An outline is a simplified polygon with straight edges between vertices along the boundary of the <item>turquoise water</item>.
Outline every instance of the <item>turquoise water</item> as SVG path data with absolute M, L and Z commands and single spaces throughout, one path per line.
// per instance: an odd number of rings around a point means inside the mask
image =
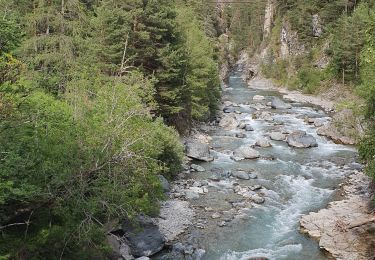
M 252 114 L 243 113 L 238 117 L 252 125 L 255 131 L 246 133 L 247 137 L 243 139 L 228 137 L 242 131 L 238 129 L 229 131 L 218 128 L 210 133 L 213 139 L 212 144 L 216 158 L 213 162 L 200 164 L 208 171 L 201 173 L 194 173 L 191 177 L 197 180 L 207 180 L 211 174 L 209 170 L 217 167 L 229 170 L 240 168 L 245 169 L 252 169 L 259 175 L 257 180 L 239 181 L 241 185 L 248 185 L 259 184 L 263 186 L 262 192 L 266 200 L 264 204 L 258 205 L 244 211 L 248 217 L 230 222 L 224 227 L 213 225 L 204 229 L 193 229 L 189 231 L 195 235 L 194 243 L 198 246 L 206 250 L 204 260 L 245 260 L 251 257 L 263 256 L 272 259 L 286 259 L 290 260 L 311 259 L 321 260 L 329 258 L 319 248 L 317 242 L 298 232 L 299 220 L 302 214 L 324 208 L 329 202 L 335 198 L 335 189 L 351 171 L 347 165 L 355 159 L 356 151 L 353 147 L 334 144 L 330 141 L 316 134 L 316 128 L 304 122 L 305 117 L 327 118 L 328 116 L 322 111 L 307 105 L 299 104 L 294 104 L 292 109 L 280 111 L 267 108 L 265 110 L 271 112 L 275 121 L 283 124 L 252 119 Z M 285 142 L 271 141 L 273 146 L 269 148 L 256 148 L 260 153 L 262 157 L 272 156 L 276 160 L 268 160 L 264 159 L 235 162 L 226 154 L 225 150 L 232 150 L 244 144 L 253 144 L 257 138 L 273 131 L 283 130 L 303 130 L 317 138 L 318 147 L 309 149 L 295 149 L 288 147 Z M 254 95 L 263 95 L 267 100 L 261 101 L 264 105 L 271 100 L 273 96 L 282 97 L 278 92 L 252 89 L 247 88 L 246 83 L 235 73 L 229 80 L 229 90 L 225 91 L 223 99 L 239 104 L 246 111 L 249 107 L 245 104 L 260 102 L 251 100 Z M 240 197 L 234 193 L 231 185 L 232 179 L 228 179 L 217 185 L 211 185 L 208 194 L 200 197 L 199 201 L 192 201 L 193 205 L 208 206 L 219 212 L 231 209 L 228 200 Z

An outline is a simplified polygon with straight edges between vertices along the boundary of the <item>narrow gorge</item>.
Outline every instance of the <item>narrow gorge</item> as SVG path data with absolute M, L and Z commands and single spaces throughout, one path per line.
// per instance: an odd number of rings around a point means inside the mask
M 375 260 L 375 2 L 371 0 L 24 0 L 0 0 L 0 260 L 88 259 L 131 260 Z

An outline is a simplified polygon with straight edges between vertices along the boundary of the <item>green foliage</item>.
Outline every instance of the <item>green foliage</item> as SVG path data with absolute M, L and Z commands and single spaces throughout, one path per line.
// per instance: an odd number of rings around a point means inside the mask
M 333 38 L 331 46 L 332 58 L 331 65 L 336 76 L 344 83 L 347 81 L 359 81 L 359 75 L 360 53 L 365 41 L 365 31 L 369 18 L 368 13 L 369 7 L 365 4 L 360 4 L 355 10 L 351 16 L 343 15 L 338 21 L 333 33 Z
M 22 35 L 20 31 L 20 28 L 18 28 L 16 23 L 12 21 L 9 21 L 4 19 L 0 20 L 0 33 L 1 37 L 0 42 L 0 55 L 7 53 L 11 51 L 16 47 L 18 46 L 21 40 Z
M 194 17 L 194 13 L 192 9 L 182 5 L 178 10 L 178 21 L 182 29 L 185 40 L 185 48 L 187 55 L 187 68 L 186 85 L 191 94 L 191 110 L 192 118 L 198 120 L 206 120 L 212 117 L 216 112 L 218 100 L 220 96 L 219 87 L 220 85 L 218 77 L 218 66 L 214 59 L 213 45 L 208 37 L 203 32 L 200 22 Z
M 241 50 L 247 49 L 250 51 L 250 55 L 254 53 L 260 45 L 263 39 L 263 33 L 264 13 L 267 1 L 263 0 L 257 0 L 255 1 L 250 1 L 246 4 L 237 4 L 229 5 L 226 11 L 230 18 L 230 25 L 229 27 L 234 45 L 233 50 L 235 58 L 239 54 Z
M 359 152 L 361 157 L 367 164 L 366 171 L 368 175 L 375 179 L 375 109 L 375 82 L 374 78 L 375 68 L 375 32 L 374 28 L 375 24 L 375 13 L 373 9 L 368 12 L 370 18 L 366 30 L 366 41 L 363 49 L 361 55 L 361 77 L 362 83 L 359 89 L 359 93 L 366 101 L 367 105 L 366 112 L 366 116 L 368 124 L 367 127 L 368 127 L 366 135 L 361 141 L 359 147 Z

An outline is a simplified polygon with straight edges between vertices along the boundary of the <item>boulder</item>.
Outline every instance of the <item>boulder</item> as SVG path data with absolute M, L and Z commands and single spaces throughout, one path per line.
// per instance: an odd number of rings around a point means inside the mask
M 165 192 L 169 192 L 170 190 L 170 185 L 167 179 L 162 175 L 158 175 L 159 180 L 164 191 Z
M 243 133 L 236 133 L 235 136 L 237 138 L 246 138 L 246 135 Z
M 317 141 L 316 140 L 312 135 L 308 135 L 305 131 L 295 131 L 288 136 L 286 140 L 289 146 L 299 148 L 304 148 L 317 147 L 318 145 Z
M 253 100 L 260 101 L 264 100 L 266 98 L 263 96 L 259 95 L 255 95 L 253 98 Z
M 261 137 L 262 138 L 257 139 L 255 145 L 256 146 L 262 147 L 265 148 L 270 147 L 272 146 L 270 142 L 265 138 Z
M 232 176 L 238 178 L 238 179 L 249 180 L 250 178 L 249 174 L 244 171 L 233 171 L 232 174 Z
M 253 119 L 256 119 L 268 121 L 274 121 L 274 120 L 271 113 L 267 111 L 256 111 L 253 115 Z
M 317 118 L 313 121 L 315 122 L 313 123 L 315 127 L 319 127 L 323 126 L 325 121 L 323 119 Z
M 271 107 L 274 109 L 289 109 L 293 107 L 291 105 L 284 102 L 279 98 L 275 97 L 274 97 L 271 102 Z
M 199 165 L 195 164 L 191 164 L 190 168 L 191 166 L 191 170 L 192 169 L 195 171 L 200 172 L 204 172 L 205 170 L 205 168 Z
M 189 200 L 192 200 L 199 199 L 199 195 L 198 192 L 190 190 L 186 190 L 185 193 L 185 198 Z
M 246 124 L 244 128 L 246 132 L 247 131 L 254 131 L 253 127 L 251 125 L 247 124 Z
M 213 156 L 211 156 L 208 144 L 206 144 L 196 141 L 187 141 L 185 147 L 187 156 L 194 159 L 209 162 L 207 161 L 212 161 L 214 160 Z
M 232 107 L 224 107 L 223 110 L 224 113 L 231 113 L 235 112 L 235 109 Z
M 126 220 L 122 223 L 122 230 L 130 248 L 132 255 L 137 257 L 146 256 L 150 256 L 162 250 L 164 247 L 166 240 L 164 236 L 161 233 L 158 226 L 154 222 L 151 218 L 147 217 L 148 216 L 139 215 L 134 221 Z
M 286 135 L 282 133 L 278 132 L 272 132 L 270 135 L 271 140 L 278 141 L 284 141 L 286 137 Z
M 261 204 L 265 202 L 265 199 L 257 194 L 253 195 L 250 197 L 251 201 L 252 201 L 257 204 Z
M 258 151 L 254 149 L 253 149 L 249 146 L 245 145 L 240 147 L 235 150 L 233 155 L 232 158 L 233 159 L 237 161 L 237 160 L 248 159 L 256 159 L 260 157 L 260 155 Z
M 131 255 L 130 251 L 130 247 L 125 243 L 117 236 L 113 234 L 111 234 L 107 236 L 108 245 L 109 244 L 110 245 L 113 251 L 109 257 L 111 259 L 116 260 L 120 258 L 126 260 L 132 260 L 135 258 Z
M 239 129 L 245 129 L 246 125 L 246 124 L 242 122 L 242 124 L 241 122 L 238 126 Z
M 144 256 L 140 257 L 135 259 L 136 260 L 152 260 L 148 257 Z
M 220 121 L 219 126 L 225 129 L 226 130 L 231 130 L 235 129 L 238 125 L 238 123 L 234 116 L 229 115 L 225 115 Z

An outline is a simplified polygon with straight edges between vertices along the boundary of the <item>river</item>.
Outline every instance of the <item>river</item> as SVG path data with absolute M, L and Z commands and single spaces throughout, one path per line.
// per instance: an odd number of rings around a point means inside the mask
M 215 160 L 211 162 L 194 162 L 205 168 L 205 172 L 194 172 L 188 177 L 196 181 L 208 183 L 209 192 L 190 202 L 197 212 L 195 223 L 181 239 L 181 242 L 192 243 L 205 250 L 204 260 L 246 260 L 252 257 L 265 257 L 269 259 L 286 259 L 291 260 L 310 259 L 321 260 L 330 258 L 319 249 L 317 242 L 298 232 L 299 220 L 302 215 L 325 207 L 331 201 L 339 198 L 338 186 L 352 172 L 350 165 L 355 159 L 357 153 L 354 147 L 335 144 L 324 137 L 318 136 L 316 132 L 317 128 L 307 122 L 305 118 L 319 118 L 329 120 L 329 115 L 319 108 L 307 104 L 291 103 L 292 109 L 273 109 L 265 105 L 275 97 L 283 98 L 277 91 L 262 90 L 249 88 L 239 72 L 235 72 L 230 76 L 228 86 L 223 93 L 223 101 L 229 101 L 235 104 L 234 109 L 242 112 L 236 114 L 237 120 L 251 125 L 254 131 L 246 131 L 238 128 L 227 130 L 220 127 L 209 127 L 208 135 L 212 137 L 211 145 Z M 301 149 L 289 147 L 285 141 L 270 141 L 273 147 L 265 148 L 255 147 L 261 154 L 261 159 L 236 161 L 231 159 L 230 152 L 243 145 L 252 145 L 261 137 L 267 136 L 272 132 L 292 132 L 296 130 L 302 130 L 313 136 L 318 143 L 318 147 Z M 263 204 L 241 204 L 244 198 L 233 192 L 234 186 L 249 187 L 259 185 L 263 188 L 253 191 L 266 199 Z M 257 179 L 243 180 L 231 177 L 216 181 L 209 180 L 215 171 L 229 172 L 237 169 L 253 172 L 257 174 Z M 260 110 L 270 112 L 273 120 L 254 119 L 253 114 L 255 110 L 254 105 Z M 255 95 L 265 96 L 265 100 L 257 101 L 252 100 Z M 237 133 L 244 133 L 246 138 L 235 138 Z M 214 218 L 211 216 L 216 212 L 220 214 Z M 241 206 L 234 207 L 234 202 Z

